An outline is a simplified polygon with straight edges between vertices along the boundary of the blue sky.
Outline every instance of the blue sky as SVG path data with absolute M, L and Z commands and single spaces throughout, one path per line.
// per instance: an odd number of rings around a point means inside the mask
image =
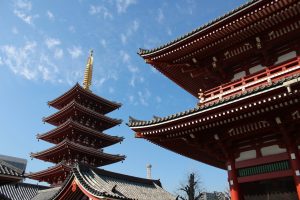
M 204 186 L 209 191 L 217 190 L 222 191 L 227 185 L 227 177 L 226 172 L 178 155 L 154 145 L 144 140 L 134 138 L 134 134 L 125 124 L 130 116 L 141 119 L 151 119 L 153 115 L 164 116 L 185 110 L 194 107 L 198 100 L 184 91 L 144 62 L 137 54 L 139 48 L 153 48 L 170 41 L 222 15 L 246 2 L 246 0 L 151 0 L 147 1 L 137 0 L 68 0 L 62 1 L 58 0 L 30 1 L 22 0 L 10 1 L 0 0 L 0 139 L 0 154 L 4 154 L 28 159 L 27 171 L 35 172 L 54 165 L 37 159 L 30 160 L 29 154 L 49 148 L 52 144 L 36 140 L 35 135 L 49 130 L 54 127 L 42 123 L 42 118 L 57 111 L 47 106 L 47 101 L 51 100 L 65 92 L 77 82 L 82 82 L 84 70 L 89 50 L 94 48 L 94 69 L 92 91 L 97 94 L 111 100 L 120 102 L 124 105 L 118 110 L 113 112 L 109 116 L 123 119 L 123 124 L 105 132 L 106 133 L 125 137 L 125 141 L 104 150 L 109 153 L 124 154 L 128 157 L 123 163 L 114 164 L 104 167 L 105 169 L 142 177 L 146 177 L 146 164 L 151 163 L 153 167 L 152 174 L 153 178 L 161 180 L 164 187 L 171 192 L 175 192 L 188 172 L 195 171 L 199 173 Z

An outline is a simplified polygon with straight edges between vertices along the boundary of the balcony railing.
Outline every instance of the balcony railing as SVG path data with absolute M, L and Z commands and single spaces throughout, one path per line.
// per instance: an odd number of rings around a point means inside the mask
M 272 84 L 272 83 L 300 72 L 300 58 L 299 56 L 285 62 L 269 67 L 268 67 L 261 71 L 242 78 L 238 80 L 227 83 L 203 92 L 202 96 L 200 100 L 200 105 L 211 103 L 218 101 L 223 98 L 228 98 L 234 95 L 256 88 L 260 86 Z

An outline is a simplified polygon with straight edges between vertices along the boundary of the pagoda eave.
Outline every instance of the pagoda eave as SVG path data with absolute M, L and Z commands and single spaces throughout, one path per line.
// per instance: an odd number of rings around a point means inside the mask
M 60 121 L 62 120 L 71 113 L 75 118 L 76 113 L 79 112 L 80 112 L 87 115 L 87 116 L 91 116 L 95 118 L 95 119 L 99 119 L 103 120 L 100 122 L 106 123 L 108 128 L 118 125 L 123 122 L 121 121 L 123 120 L 117 120 L 98 113 L 92 110 L 86 108 L 75 101 L 72 101 L 66 106 L 62 109 L 50 116 L 43 118 L 43 121 L 51 124 L 56 126 L 60 125 Z
M 57 144 L 61 142 L 63 140 L 67 138 L 70 140 L 73 138 L 77 139 L 84 136 L 89 136 L 90 138 L 94 138 L 95 141 L 101 140 L 101 143 L 97 142 L 94 145 L 95 148 L 102 148 L 121 142 L 124 138 L 122 137 L 112 136 L 96 131 L 93 129 L 85 126 L 71 119 L 70 119 L 65 122 L 56 128 L 46 133 L 37 135 L 37 139 L 39 139 L 50 142 L 50 143 Z
M 66 103 L 67 102 L 75 96 L 79 94 L 81 94 L 88 97 L 89 98 L 93 99 L 96 102 L 104 106 L 105 107 L 104 111 L 105 110 L 104 114 L 112 111 L 121 107 L 123 105 L 122 104 L 110 101 L 98 96 L 94 94 L 90 91 L 86 90 L 81 86 L 77 83 L 76 82 L 75 86 L 65 93 L 59 97 L 53 100 L 48 102 L 48 105 L 53 107 L 57 109 L 61 109 Z
M 44 170 L 38 172 L 26 174 L 25 176 L 31 179 L 37 180 L 41 182 L 47 182 L 51 184 L 54 182 L 54 178 L 56 180 L 62 179 L 63 180 L 68 176 L 72 169 L 72 167 L 62 163 L 59 163 L 59 164 Z
M 61 155 L 65 155 L 65 159 L 67 160 L 73 158 L 71 159 L 76 159 L 76 155 L 77 155 L 82 159 L 84 159 L 84 157 L 88 156 L 91 163 L 96 167 L 121 161 L 125 160 L 125 156 L 108 154 L 96 149 L 73 143 L 73 142 L 66 140 L 62 142 L 55 146 L 40 152 L 36 153 L 31 153 L 31 157 L 33 157 L 42 160 L 54 163 L 58 163 L 63 158 L 60 158 Z

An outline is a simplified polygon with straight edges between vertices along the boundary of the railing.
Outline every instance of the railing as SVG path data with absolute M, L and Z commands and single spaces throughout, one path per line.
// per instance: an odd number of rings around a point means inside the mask
M 265 68 L 264 70 L 251 75 L 247 76 L 235 81 L 224 84 L 206 91 L 201 94 L 201 98 L 200 103 L 201 105 L 215 102 L 223 98 L 227 98 L 229 97 L 260 86 L 267 85 L 284 78 L 300 72 L 300 57 L 296 57 L 283 63 L 270 67 Z

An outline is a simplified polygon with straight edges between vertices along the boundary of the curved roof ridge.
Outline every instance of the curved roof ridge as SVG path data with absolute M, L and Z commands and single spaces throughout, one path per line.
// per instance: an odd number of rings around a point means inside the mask
M 222 16 L 215 19 L 197 28 L 190 32 L 186 33 L 186 34 L 175 39 L 171 41 L 156 48 L 151 49 L 147 49 L 139 48 L 139 50 L 138 54 L 142 56 L 145 56 L 156 52 L 157 51 L 167 48 L 170 46 L 189 38 L 190 37 L 196 35 L 200 32 L 219 22 L 221 22 L 220 21 L 232 16 L 232 15 L 241 11 L 247 7 L 251 6 L 263 0 L 250 0 L 250 1 L 242 5 L 237 8 L 230 11 Z

